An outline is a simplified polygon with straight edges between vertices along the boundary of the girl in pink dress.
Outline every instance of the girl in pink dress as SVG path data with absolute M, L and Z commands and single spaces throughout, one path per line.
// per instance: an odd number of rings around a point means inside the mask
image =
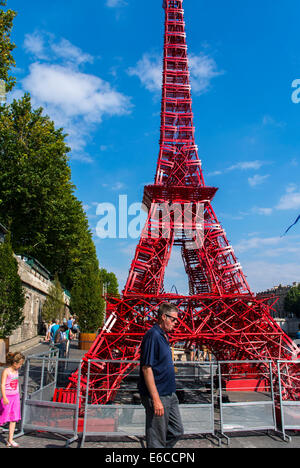
M 24 363 L 25 357 L 20 353 L 8 353 L 7 360 L 8 367 L 3 372 L 1 382 L 1 388 L 2 398 L 0 404 L 0 426 L 2 426 L 8 422 L 9 422 L 9 436 L 7 444 L 7 447 L 11 447 L 15 448 L 19 445 L 13 441 L 16 423 L 21 420 L 20 402 L 19 383 L 19 370 Z

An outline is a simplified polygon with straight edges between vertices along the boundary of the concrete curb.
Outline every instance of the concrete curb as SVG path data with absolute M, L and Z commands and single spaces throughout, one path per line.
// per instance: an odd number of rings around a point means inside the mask
M 44 337 L 42 336 L 38 336 L 36 337 L 31 339 L 15 345 L 13 345 L 9 347 L 9 351 L 13 353 L 16 352 L 21 352 L 21 353 L 40 344 L 42 341 L 43 343 Z

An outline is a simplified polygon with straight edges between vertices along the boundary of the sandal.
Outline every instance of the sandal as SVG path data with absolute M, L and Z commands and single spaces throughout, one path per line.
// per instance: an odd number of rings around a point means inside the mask
M 6 447 L 11 448 L 19 448 L 19 444 L 15 443 L 17 442 L 11 441 L 13 442 L 7 442 Z

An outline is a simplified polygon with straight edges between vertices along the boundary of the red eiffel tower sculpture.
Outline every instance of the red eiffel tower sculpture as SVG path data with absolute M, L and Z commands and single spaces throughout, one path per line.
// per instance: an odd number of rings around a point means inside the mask
M 100 362 L 92 363 L 90 384 L 91 398 L 95 404 L 104 404 L 113 400 L 122 381 L 134 368 L 132 361 L 138 361 L 140 356 L 140 343 L 145 332 L 154 324 L 159 305 L 164 302 L 174 302 L 180 311 L 180 324 L 170 339 L 171 344 L 184 343 L 186 349 L 205 346 L 212 352 L 216 360 L 272 360 L 275 379 L 277 374 L 276 361 L 286 359 L 291 360 L 297 356 L 299 350 L 271 317 L 270 308 L 266 300 L 259 299 L 252 293 L 224 230 L 217 218 L 211 203 L 218 189 L 206 186 L 195 142 L 190 81 L 183 6 L 183 0 L 164 0 L 163 5 L 165 12 L 165 26 L 160 146 L 155 183 L 145 187 L 144 203 L 148 209 L 148 218 L 135 254 L 123 294 L 120 298 L 108 298 L 107 320 L 100 334 L 83 360 L 80 383 L 82 392 L 86 391 L 87 360 L 109 360 L 113 362 L 104 364 Z M 166 293 L 164 289 L 164 275 L 174 245 L 181 247 L 182 257 L 189 283 L 189 296 Z M 78 373 L 74 373 L 67 388 L 55 396 L 59 401 L 70 401 L 70 394 L 75 394 L 78 382 Z M 291 396 L 299 389 L 299 380 L 289 371 L 284 385 Z

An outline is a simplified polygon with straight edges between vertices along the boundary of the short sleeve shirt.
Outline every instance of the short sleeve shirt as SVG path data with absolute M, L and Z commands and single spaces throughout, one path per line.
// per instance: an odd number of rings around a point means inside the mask
M 51 326 L 50 331 L 51 336 L 54 338 L 57 331 L 60 327 L 60 325 L 56 324 L 55 324 Z
M 149 392 L 147 388 L 142 370 L 142 366 L 148 366 L 152 368 L 156 386 L 160 396 L 165 396 L 176 392 L 175 373 L 171 349 L 169 343 L 168 337 L 157 323 L 156 325 L 149 330 L 144 336 L 141 347 L 140 372 L 139 391 L 142 396 L 150 396 Z

